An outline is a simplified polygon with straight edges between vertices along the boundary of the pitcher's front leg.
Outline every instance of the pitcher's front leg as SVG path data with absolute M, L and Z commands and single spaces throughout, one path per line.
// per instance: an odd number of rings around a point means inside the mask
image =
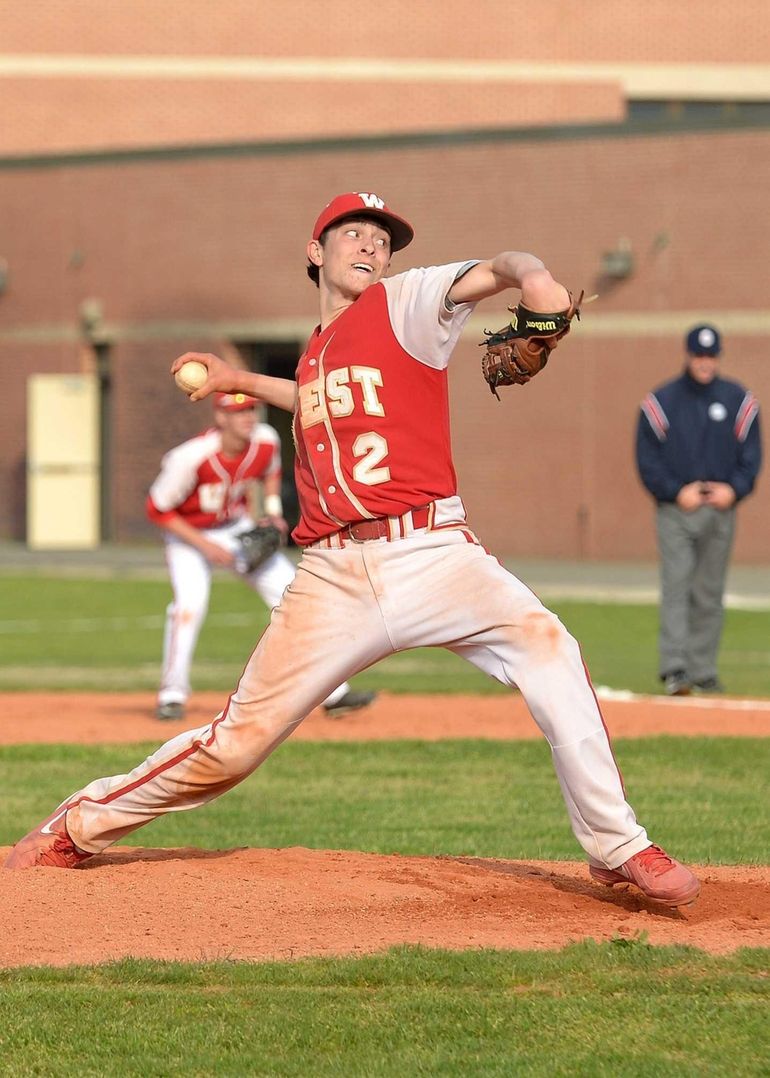
M 336 603 L 329 601 L 321 579 L 298 573 L 273 615 L 224 711 L 209 726 L 177 735 L 129 774 L 96 780 L 67 801 L 67 829 L 75 845 L 85 852 L 98 852 L 135 829 L 165 813 L 198 807 L 225 792 L 249 775 L 341 681 L 380 658 L 390 647 L 374 602 L 370 611 L 363 604 L 347 618 L 352 630 L 346 635 L 331 625 L 344 601 L 336 591 Z
M 425 626 L 437 625 L 450 638 L 446 646 L 505 684 L 519 688 L 535 720 L 551 747 L 553 760 L 575 836 L 591 858 L 614 868 L 650 844 L 625 797 L 623 785 L 603 719 L 577 643 L 554 613 L 545 607 L 528 588 L 478 546 L 456 544 L 447 547 L 440 569 L 446 579 L 435 579 L 432 590 L 434 613 L 429 609 L 421 611 Z M 443 643 L 434 635 L 423 634 L 420 644 Z
M 500 680 L 520 689 L 532 716 L 549 743 L 556 772 L 575 837 L 590 857 L 613 868 L 649 845 L 649 840 L 626 799 L 621 775 L 615 759 L 603 718 L 578 646 L 559 619 L 533 597 L 523 610 L 521 604 L 513 621 L 479 635 L 472 646 L 452 649 Z

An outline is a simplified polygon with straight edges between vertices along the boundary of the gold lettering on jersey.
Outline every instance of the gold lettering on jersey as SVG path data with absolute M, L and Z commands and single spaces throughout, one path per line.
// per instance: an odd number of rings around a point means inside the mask
M 359 458 L 353 469 L 353 477 L 359 483 L 370 486 L 388 482 L 391 476 L 389 466 L 377 467 L 388 454 L 389 450 L 386 439 L 376 432 L 366 432 L 357 437 L 352 448 L 354 457 Z
M 325 421 L 328 417 L 326 402 L 322 389 L 321 380 L 317 379 L 299 386 L 298 395 L 300 419 L 303 429 L 309 428 Z
M 383 385 L 382 372 L 376 368 L 357 365 L 350 367 L 341 367 L 329 372 L 322 381 L 318 379 L 299 386 L 299 417 L 303 430 L 333 418 L 342 418 L 352 415 L 356 408 L 356 398 L 350 383 L 360 385 L 363 410 L 367 416 L 385 417 L 385 410 L 376 390 Z
M 344 367 L 331 371 L 326 378 L 326 392 L 330 414 L 335 417 L 344 417 L 352 414 L 355 406 L 352 392 L 349 386 L 350 376 L 349 368 Z
M 382 387 L 383 383 L 381 371 L 375 368 L 362 366 L 353 366 L 350 370 L 352 380 L 362 385 L 364 410 L 367 415 L 385 417 L 384 408 L 377 395 L 376 387 Z

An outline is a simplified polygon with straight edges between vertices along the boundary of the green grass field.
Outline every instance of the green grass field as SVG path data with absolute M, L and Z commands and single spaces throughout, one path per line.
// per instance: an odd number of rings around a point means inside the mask
M 128 845 L 193 846 L 210 848 L 303 846 L 405 854 L 463 854 L 506 858 L 573 859 L 580 854 L 571 833 L 546 744 L 541 741 L 501 742 L 475 740 L 327 743 L 287 741 L 257 773 L 225 795 L 193 812 L 171 813 L 126 840 Z M 660 737 L 614 742 L 616 755 L 626 778 L 629 799 L 656 840 L 688 861 L 721 863 L 770 863 L 770 806 L 756 794 L 770 770 L 770 739 L 701 739 Z M 9 844 L 87 780 L 128 771 L 157 746 L 148 744 L 113 746 L 9 746 L 0 748 L 0 843 Z
M 623 938 L 601 945 L 587 941 L 553 953 L 480 951 L 453 953 L 407 947 L 370 957 L 270 963 L 225 962 L 187 965 L 128 960 L 103 966 L 0 971 L 0 1074 L 12 1076 L 170 1075 L 437 1076 L 581 1075 L 626 1076 L 764 1075 L 770 1073 L 770 950 L 746 950 L 720 957 Z M 574 859 L 577 854 L 545 743 L 466 741 L 352 744 L 287 742 L 256 775 L 204 809 L 169 815 L 126 841 L 154 846 L 302 846 L 407 854 L 457 854 L 527 859 Z M 162 582 L 0 577 L 0 689 L 151 689 L 156 686 L 167 585 Z M 770 769 L 770 740 L 658 737 L 614 743 L 632 803 L 656 839 L 686 860 L 718 864 L 770 863 L 770 811 L 761 793 Z M 17 745 L 0 749 L 0 844 L 9 844 L 71 791 L 97 776 L 130 770 L 154 745 L 72 746 Z M 596 684 L 655 692 L 656 608 L 557 601 L 551 605 L 580 640 Z M 238 583 L 217 579 L 195 669 L 196 688 L 231 688 L 267 618 L 263 605 Z M 500 688 L 449 654 L 424 649 L 395 657 L 358 676 L 358 684 L 401 692 L 496 692 Z M 726 624 L 721 672 L 732 693 L 770 696 L 770 613 L 730 612 Z
M 758 1075 L 767 1073 L 770 951 L 752 949 L 717 958 L 693 950 L 652 948 L 642 939 L 617 939 L 607 944 L 582 943 L 555 953 L 444 952 L 405 947 L 371 958 L 269 963 L 226 962 L 195 965 L 126 961 L 101 967 L 0 971 L 0 1073 L 11 1075 L 433 1075 Z M 357 744 L 286 743 L 257 774 L 212 804 L 190 813 L 172 814 L 144 829 L 141 841 L 150 846 L 301 846 L 412 854 L 453 854 L 542 859 L 574 858 L 576 853 L 547 751 L 539 742 L 396 742 Z M 616 752 L 629 781 L 629 795 L 657 839 L 688 860 L 717 863 L 766 863 L 770 858 L 770 813 L 757 792 L 770 766 L 767 740 L 660 738 L 616 742 Z M 97 775 L 125 771 L 152 746 L 34 746 L 0 749 L 0 843 L 9 842 L 76 786 Z
M 83 580 L 55 577 L 30 576 L 16 578 L 0 577 L 0 690 L 81 689 L 120 691 L 156 688 L 159 673 L 164 609 L 171 595 L 167 583 L 155 580 Z M 657 609 L 649 605 L 605 604 L 557 600 L 549 604 L 580 642 L 595 684 L 642 692 L 660 692 L 656 666 Z M 232 689 L 268 618 L 263 602 L 239 582 L 219 577 L 214 583 L 209 617 L 202 631 L 193 673 L 194 689 Z M 393 656 L 358 676 L 357 685 L 397 692 L 502 692 L 508 690 L 442 649 L 418 649 Z M 722 676 L 731 694 L 770 696 L 770 611 L 731 611 L 727 612 L 721 659 Z
M 177 1076 L 297 1076 L 317 1078 L 376 1078 L 380 1076 L 574 1076 L 766 1076 L 770 1037 L 767 1019 L 767 954 L 750 950 L 726 957 L 711 957 L 686 949 L 651 948 L 642 941 L 619 940 L 603 945 L 583 943 L 553 954 L 485 951 L 459 954 L 408 947 L 368 958 L 279 963 L 185 965 L 126 961 L 97 968 L 0 972 L 3 1015 L 0 1071 L 6 1076 L 122 1075 Z

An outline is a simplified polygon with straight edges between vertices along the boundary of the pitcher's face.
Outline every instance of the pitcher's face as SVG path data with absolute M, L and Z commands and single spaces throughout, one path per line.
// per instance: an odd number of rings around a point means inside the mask
M 308 248 L 308 257 L 322 267 L 324 280 L 327 286 L 342 293 L 357 296 L 382 278 L 389 266 L 391 254 L 390 235 L 386 228 L 374 220 L 362 219 L 349 219 L 329 228 L 324 238 L 324 245 L 312 240 Z

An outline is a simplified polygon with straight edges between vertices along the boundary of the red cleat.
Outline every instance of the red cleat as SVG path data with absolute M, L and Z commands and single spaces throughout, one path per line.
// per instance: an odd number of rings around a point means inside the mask
M 72 869 L 93 855 L 78 849 L 71 840 L 66 828 L 66 816 L 67 806 L 59 806 L 46 820 L 15 844 L 4 864 L 3 868 L 14 869 L 23 869 L 35 867 L 46 867 Z
M 693 904 L 700 891 L 700 883 L 696 876 L 685 866 L 669 856 L 659 846 L 651 845 L 614 870 L 591 863 L 589 869 L 592 878 L 610 887 L 620 884 L 634 884 L 649 900 L 674 908 Z

